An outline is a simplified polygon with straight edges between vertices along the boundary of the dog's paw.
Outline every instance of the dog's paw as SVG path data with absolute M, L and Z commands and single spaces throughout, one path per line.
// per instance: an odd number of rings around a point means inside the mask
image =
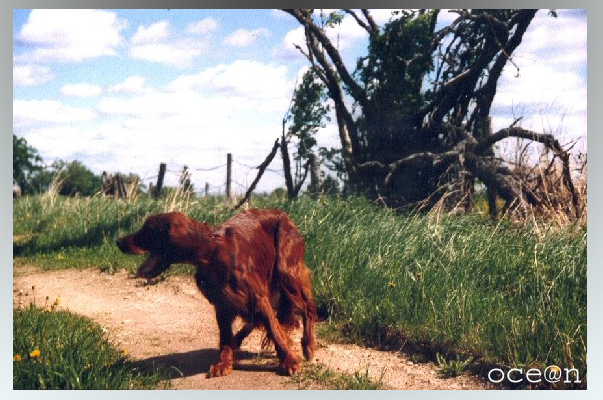
M 226 376 L 232 372 L 233 370 L 233 364 L 231 363 L 224 363 L 220 362 L 216 364 L 211 366 L 208 372 L 207 376 L 208 378 Z
M 296 360 L 284 360 L 279 363 L 278 370 L 279 374 L 287 376 L 291 376 L 301 371 L 301 367 L 299 362 Z

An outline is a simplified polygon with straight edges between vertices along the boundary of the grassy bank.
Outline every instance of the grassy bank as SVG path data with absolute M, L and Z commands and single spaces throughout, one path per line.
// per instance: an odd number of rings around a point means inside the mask
M 542 220 L 519 225 L 506 222 L 495 223 L 478 213 L 465 216 L 433 215 L 410 216 L 396 214 L 362 200 L 304 199 L 289 203 L 273 197 L 255 199 L 251 205 L 283 208 L 298 225 L 306 241 L 306 262 L 313 272 L 314 291 L 320 313 L 351 339 L 376 345 L 422 349 L 424 354 L 472 357 L 484 364 L 526 368 L 553 365 L 578 368 L 582 378 L 586 373 L 586 226 L 555 227 Z M 129 203 L 102 199 L 67 199 L 40 196 L 16 200 L 13 209 L 16 262 L 30 262 L 45 268 L 98 267 L 106 271 L 123 268 L 134 269 L 141 259 L 120 254 L 114 243 L 116 237 L 138 228 L 146 215 L 175 209 L 212 224 L 219 223 L 233 214 L 218 200 L 165 201 L 157 202 L 144 199 Z M 178 266 L 176 272 L 191 268 Z
M 136 367 L 135 363 L 129 360 L 124 350 L 120 350 L 111 345 L 104 337 L 101 327 L 82 317 L 63 311 L 45 310 L 33 307 L 13 311 L 13 389 L 109 389 L 113 390 L 126 389 L 144 389 L 165 388 L 165 381 L 157 372 L 149 371 L 142 372 Z

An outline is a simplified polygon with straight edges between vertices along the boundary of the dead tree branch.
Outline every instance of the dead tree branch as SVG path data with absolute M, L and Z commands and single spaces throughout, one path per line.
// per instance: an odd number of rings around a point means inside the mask
M 256 177 L 250 186 L 245 195 L 234 207 L 234 211 L 239 208 L 248 200 L 264 172 L 275 156 L 277 151 L 279 147 L 279 138 L 275 142 L 271 151 L 264 161 L 258 166 L 258 173 Z

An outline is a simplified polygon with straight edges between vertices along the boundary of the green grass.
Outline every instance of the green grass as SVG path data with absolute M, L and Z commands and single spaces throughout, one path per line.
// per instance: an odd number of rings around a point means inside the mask
M 134 362 L 130 361 L 124 353 L 110 344 L 104 337 L 101 327 L 86 318 L 62 311 L 54 311 L 46 312 L 32 306 L 25 309 L 13 310 L 13 389 L 150 389 L 166 387 L 166 381 L 155 371 L 139 371 Z
M 353 373 L 341 373 L 333 371 L 322 364 L 308 364 L 303 368 L 301 373 L 293 376 L 291 381 L 296 384 L 299 389 L 304 389 L 313 388 L 312 383 L 318 383 L 321 389 L 332 390 L 380 390 L 385 388 L 381 378 L 377 380 L 369 378 L 368 367 L 364 372 L 356 371 Z
M 473 360 L 471 357 L 466 359 L 467 360 L 462 360 L 458 354 L 456 359 L 447 360 L 437 352 L 436 357 L 439 366 L 438 375 L 443 378 L 447 378 L 456 377 L 465 373 L 468 371 L 468 367 Z
M 473 357 L 475 364 L 526 368 L 553 365 L 578 368 L 582 376 L 586 375 L 587 279 L 586 246 L 587 226 L 558 227 L 541 220 L 519 225 L 504 220 L 496 224 L 480 212 L 463 216 L 441 215 L 401 215 L 373 205 L 362 199 L 339 200 L 302 198 L 293 203 L 270 197 L 252 199 L 252 206 L 283 208 L 299 227 L 306 241 L 306 261 L 312 272 L 313 288 L 319 312 L 348 339 L 376 346 L 418 350 L 434 361 L 438 352 L 448 359 Z M 124 268 L 134 270 L 141 258 L 121 255 L 114 244 L 116 237 L 137 230 L 146 215 L 173 209 L 185 212 L 194 218 L 214 224 L 225 220 L 234 213 L 218 199 L 189 200 L 185 202 L 140 200 L 129 202 L 100 199 L 69 199 L 38 196 L 15 200 L 13 209 L 16 263 L 31 263 L 47 269 L 98 267 L 106 271 Z M 174 272 L 191 271 L 190 267 L 176 266 Z

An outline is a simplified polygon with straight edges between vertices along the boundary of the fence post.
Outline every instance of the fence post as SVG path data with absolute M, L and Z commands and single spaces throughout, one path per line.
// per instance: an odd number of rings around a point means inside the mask
M 127 197 L 126 194 L 125 186 L 122 175 L 118 172 L 115 176 L 115 180 L 114 180 L 116 188 L 116 197 L 119 198 L 124 199 Z
M 208 197 L 209 191 L 209 186 L 210 186 L 208 182 L 206 182 L 205 185 L 205 197 Z
M 232 155 L 231 153 L 227 153 L 227 167 L 226 188 L 226 199 L 230 204 L 232 192 L 231 191 L 231 179 L 232 159 Z
M 159 174 L 158 176 L 157 185 L 155 189 L 155 197 L 157 200 L 160 196 L 164 178 L 165 173 L 166 169 L 166 164 L 164 163 L 160 163 Z
M 320 164 L 318 158 L 314 153 L 309 153 L 310 175 L 310 179 L 311 177 L 310 186 L 313 197 L 316 197 L 322 193 L 322 184 L 320 174 Z

